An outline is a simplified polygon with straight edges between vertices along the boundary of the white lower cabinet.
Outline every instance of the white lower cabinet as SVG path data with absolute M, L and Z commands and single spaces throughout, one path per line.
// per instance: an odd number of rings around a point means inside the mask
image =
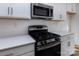
M 69 56 L 73 54 L 74 54 L 74 35 L 73 34 L 69 34 L 69 35 L 62 36 L 61 39 L 61 56 Z
M 25 45 L 14 48 L 12 48 L 0 51 L 0 56 L 18 56 L 22 55 L 22 57 L 24 53 L 24 56 L 31 56 L 32 55 L 33 57 L 34 53 L 33 54 L 34 50 L 34 44 L 27 44 L 29 45 Z M 25 53 L 26 53 L 26 54 L 25 55 Z
M 66 41 L 63 41 L 61 44 L 61 56 L 65 56 L 69 55 L 69 50 L 68 52 L 69 48 L 69 45 L 68 47 L 69 41 L 70 40 Z
M 34 56 L 34 51 L 28 53 L 26 53 L 20 56 Z
M 29 20 L 30 16 L 30 3 L 12 3 L 11 6 L 11 16 L 16 17 L 21 17 L 28 18 Z
M 0 3 L 0 17 L 2 18 L 21 18 L 30 19 L 31 18 L 30 15 L 31 14 L 30 11 L 30 5 L 32 4 L 28 3 Z M 9 17 L 7 17 L 7 16 L 8 16 Z

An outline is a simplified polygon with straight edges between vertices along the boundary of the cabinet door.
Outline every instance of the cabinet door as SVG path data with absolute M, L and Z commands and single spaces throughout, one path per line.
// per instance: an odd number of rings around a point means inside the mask
M 10 5 L 12 6 L 11 9 L 11 15 L 17 17 L 21 17 L 30 18 L 30 3 L 14 3 Z
M 66 6 L 63 2 L 62 4 L 60 3 L 56 4 L 54 6 L 54 19 L 57 20 L 65 20 L 66 16 L 65 11 L 66 8 L 64 7 Z
M 20 56 L 26 53 L 34 52 L 34 44 L 29 44 L 27 45 L 21 46 L 9 49 L 7 49 L 0 51 L 0 56 Z M 30 55 L 29 53 L 28 55 Z
M 63 4 L 59 3 L 54 3 L 52 4 L 53 8 L 53 20 L 65 20 L 66 16 L 65 12 L 66 6 L 66 5 L 62 3 Z
M 73 39 L 74 41 L 73 35 L 68 35 L 61 37 L 61 55 L 64 56 L 68 56 L 74 54 L 74 43 Z
M 67 3 L 66 6 L 67 6 L 67 10 L 68 12 L 72 12 L 76 13 L 76 4 L 74 3 Z
M 68 56 L 69 55 L 69 51 L 67 50 L 69 50 L 69 46 L 70 42 L 68 41 L 63 41 L 61 44 L 61 56 Z
M 10 8 L 8 3 L 0 3 L 0 16 L 9 16 L 10 14 Z
M 74 35 L 72 34 L 73 35 L 69 35 L 70 40 L 69 38 L 70 44 L 69 51 L 69 55 L 76 53 L 75 52 L 74 43 L 75 39 L 74 41 Z
M 27 53 L 20 56 L 34 56 L 34 51 Z

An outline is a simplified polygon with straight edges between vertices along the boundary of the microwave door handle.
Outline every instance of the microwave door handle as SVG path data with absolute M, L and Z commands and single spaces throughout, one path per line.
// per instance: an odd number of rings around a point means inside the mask
M 11 9 L 11 15 L 13 15 L 13 6 Z
M 10 13 L 10 7 L 8 7 L 8 16 Z

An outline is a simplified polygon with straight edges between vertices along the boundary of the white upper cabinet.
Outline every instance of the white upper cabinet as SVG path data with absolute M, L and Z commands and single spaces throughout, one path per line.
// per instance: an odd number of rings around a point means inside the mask
M 29 20 L 30 16 L 30 4 L 28 3 L 14 3 L 12 4 L 11 5 L 11 16 L 20 17 L 28 18 Z
M 65 11 L 66 7 L 65 9 L 66 5 L 62 3 L 54 3 L 53 5 L 52 3 L 53 9 L 53 20 L 65 20 L 65 14 L 66 16 Z
M 75 14 L 76 12 L 76 4 L 74 3 L 67 3 L 66 5 L 67 9 L 67 13 L 71 14 Z
M 66 7 L 65 3 L 43 3 L 47 5 L 53 6 L 53 19 L 51 20 L 65 20 L 65 14 L 66 16 L 65 12 L 66 14 L 65 10 L 66 12 Z
M 4 16 L 10 16 L 12 19 L 12 17 L 15 18 L 23 18 L 30 19 L 31 15 L 30 14 L 30 3 L 1 3 L 0 6 L 0 16 L 3 16 L 4 19 Z
M 10 14 L 10 7 L 8 3 L 0 3 L 0 16 L 9 16 Z
M 0 3 L 0 16 L 5 16 L 16 17 L 14 18 L 19 17 L 30 19 L 31 17 L 31 10 L 30 3 Z M 74 3 L 43 3 L 47 5 L 53 6 L 53 19 L 51 20 L 65 20 L 66 18 L 66 12 L 70 14 L 75 14 L 76 12 L 76 4 Z

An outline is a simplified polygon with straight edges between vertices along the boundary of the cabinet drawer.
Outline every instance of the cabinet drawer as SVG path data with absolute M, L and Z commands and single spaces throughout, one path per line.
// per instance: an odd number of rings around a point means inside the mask
M 29 52 L 34 50 L 34 44 L 29 44 L 31 45 L 26 45 L 18 47 L 5 50 L 1 51 L 0 52 L 0 56 L 15 56 L 23 54 L 26 52 Z
M 26 53 L 21 56 L 34 56 L 34 51 L 31 51 L 33 52 Z
M 67 34 L 69 35 L 65 35 L 61 37 L 61 41 L 73 40 L 74 39 L 74 35 L 72 34 Z

